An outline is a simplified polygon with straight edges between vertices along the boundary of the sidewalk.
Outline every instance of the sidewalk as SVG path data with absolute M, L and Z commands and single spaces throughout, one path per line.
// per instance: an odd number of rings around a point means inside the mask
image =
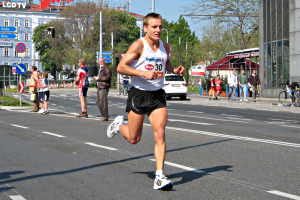
M 276 98 L 270 98 L 258 97 L 255 102 L 250 98 L 246 103 L 245 101 L 241 102 L 240 103 L 239 99 L 232 101 L 227 100 L 227 97 L 222 97 L 217 100 L 211 100 L 206 96 L 198 96 L 200 95 L 194 93 L 190 93 L 189 95 L 188 93 L 188 100 L 184 100 L 174 99 L 166 101 L 169 103 L 178 103 L 182 104 L 208 106 L 234 108 L 247 109 L 260 110 L 273 111 L 286 112 L 299 113 L 300 115 L 300 107 L 286 107 L 278 104 L 278 99 Z M 127 98 L 127 96 L 119 95 L 117 91 L 118 90 L 111 90 L 110 89 L 109 96 L 113 96 L 123 98 Z
M 248 98 L 248 101 L 242 101 L 242 102 L 237 99 L 233 101 L 232 100 L 228 100 L 227 97 L 222 97 L 217 100 L 211 100 L 206 96 L 200 96 L 197 94 L 191 94 L 187 97 L 191 100 L 187 101 L 176 101 L 176 103 L 181 103 L 195 105 L 216 106 L 233 108 L 250 109 L 258 110 L 275 111 L 285 112 L 300 113 L 300 107 L 292 107 L 294 106 L 289 107 L 283 106 L 278 103 L 278 99 L 276 98 L 271 98 L 257 97 L 256 102 L 251 98 Z

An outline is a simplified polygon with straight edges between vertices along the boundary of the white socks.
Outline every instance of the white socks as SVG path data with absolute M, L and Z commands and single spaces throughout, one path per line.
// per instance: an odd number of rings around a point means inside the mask
M 155 175 L 158 176 L 162 176 L 163 174 L 163 170 L 156 170 L 156 171 Z

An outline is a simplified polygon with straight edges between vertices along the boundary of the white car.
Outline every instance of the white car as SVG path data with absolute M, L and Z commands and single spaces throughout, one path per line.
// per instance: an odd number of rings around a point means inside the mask
M 181 100 L 185 100 L 187 96 L 187 90 L 188 92 L 187 85 L 187 84 L 183 76 L 179 76 L 175 74 L 165 74 L 164 82 L 164 86 L 163 89 L 165 90 L 167 99 L 171 99 L 171 97 L 180 97 Z

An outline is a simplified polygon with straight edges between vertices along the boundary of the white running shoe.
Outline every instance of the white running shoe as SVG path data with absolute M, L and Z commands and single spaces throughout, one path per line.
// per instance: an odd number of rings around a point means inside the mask
M 124 117 L 120 115 L 116 117 L 112 123 L 108 126 L 107 131 L 107 136 L 108 138 L 112 138 L 114 136 L 119 133 L 119 129 L 120 125 L 122 125 L 124 121 Z
M 45 110 L 43 109 L 41 109 L 37 112 L 41 114 L 45 112 Z
M 171 181 L 164 175 L 156 175 L 155 178 L 154 182 L 153 189 L 158 190 L 168 191 L 172 189 L 173 187 L 173 185 Z

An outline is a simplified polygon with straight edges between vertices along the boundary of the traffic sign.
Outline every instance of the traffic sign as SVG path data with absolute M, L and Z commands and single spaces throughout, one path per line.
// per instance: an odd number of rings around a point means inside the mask
M 24 43 L 20 42 L 18 43 L 17 43 L 15 48 L 18 53 L 24 53 L 26 50 L 26 45 Z
M 25 65 L 26 64 L 21 64 L 23 63 L 19 64 L 16 66 L 16 70 L 17 74 L 21 74 L 21 75 L 26 73 L 27 69 Z
M 114 53 L 107 51 L 109 52 L 102 52 L 102 56 L 105 55 L 112 55 Z M 100 52 L 98 51 L 96 51 L 96 55 L 99 56 L 100 54 Z
M 12 39 L 16 38 L 16 34 L 0 34 L 0 39 Z
M 108 55 L 112 55 L 112 52 L 102 52 L 102 56 Z
M 103 55 L 102 57 L 105 59 L 112 59 L 112 55 Z
M 110 59 L 104 59 L 104 63 L 108 63 L 106 64 L 111 63 L 112 63 L 112 60 Z
M 15 32 L 16 31 L 16 27 L 5 27 L 1 26 L 0 29 L 0 31 L 11 32 Z

